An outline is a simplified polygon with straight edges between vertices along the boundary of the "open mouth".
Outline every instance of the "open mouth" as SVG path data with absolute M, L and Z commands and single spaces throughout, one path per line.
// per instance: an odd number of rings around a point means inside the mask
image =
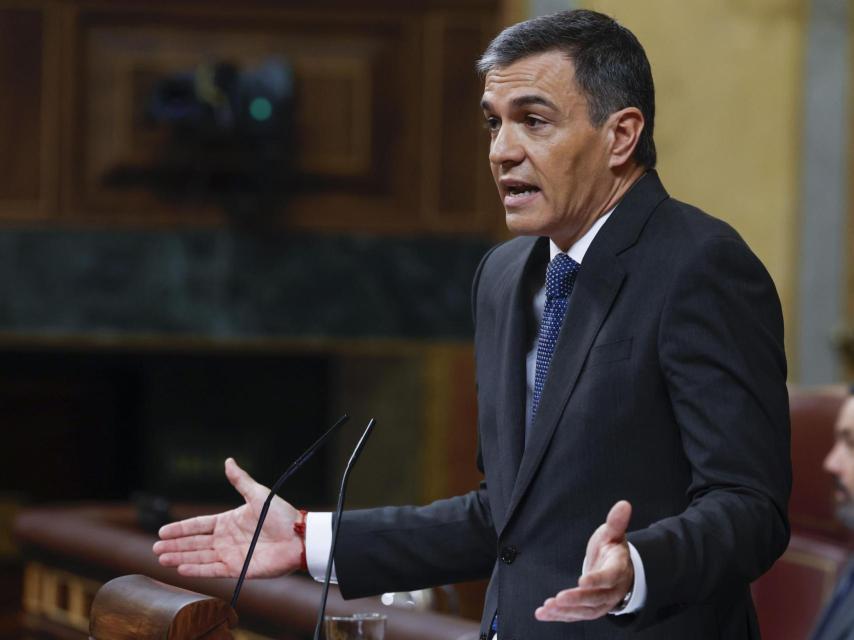
M 540 189 L 534 185 L 528 183 L 513 181 L 515 182 L 508 182 L 502 185 L 504 189 L 505 195 L 504 200 L 506 204 L 518 203 L 539 193 Z
M 537 187 L 532 186 L 528 186 L 520 187 L 512 187 L 508 188 L 508 192 L 511 196 L 518 197 L 527 195 L 540 191 Z

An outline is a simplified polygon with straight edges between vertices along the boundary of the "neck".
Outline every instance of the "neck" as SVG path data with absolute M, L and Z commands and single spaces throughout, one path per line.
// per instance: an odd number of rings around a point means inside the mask
M 643 176 L 646 170 L 643 166 L 634 165 L 626 171 L 616 174 L 615 179 L 604 194 L 599 200 L 601 204 L 594 208 L 593 213 L 585 222 L 569 236 L 551 237 L 552 241 L 564 252 L 568 251 L 570 247 L 587 233 L 599 218 L 615 208 L 632 186 Z

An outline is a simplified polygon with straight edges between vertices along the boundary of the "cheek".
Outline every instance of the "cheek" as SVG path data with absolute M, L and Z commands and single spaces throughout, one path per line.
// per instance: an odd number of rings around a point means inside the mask
M 848 490 L 854 492 L 854 454 L 848 453 L 844 455 L 839 456 L 835 462 L 835 466 L 841 480 Z

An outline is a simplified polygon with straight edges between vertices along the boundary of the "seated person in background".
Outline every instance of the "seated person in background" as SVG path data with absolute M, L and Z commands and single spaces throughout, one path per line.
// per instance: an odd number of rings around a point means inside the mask
M 854 529 L 854 395 L 849 394 L 840 411 L 835 428 L 836 442 L 824 461 L 824 468 L 836 478 L 837 517 L 849 528 Z M 846 567 L 830 601 L 820 616 L 812 636 L 812 640 L 854 640 L 854 560 Z

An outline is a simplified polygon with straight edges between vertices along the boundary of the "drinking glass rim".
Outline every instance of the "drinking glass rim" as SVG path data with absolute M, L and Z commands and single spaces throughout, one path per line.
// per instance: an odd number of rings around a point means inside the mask
M 336 621 L 363 621 L 386 620 L 388 615 L 380 613 L 372 612 L 370 613 L 356 613 L 348 615 L 325 615 L 323 620 Z

